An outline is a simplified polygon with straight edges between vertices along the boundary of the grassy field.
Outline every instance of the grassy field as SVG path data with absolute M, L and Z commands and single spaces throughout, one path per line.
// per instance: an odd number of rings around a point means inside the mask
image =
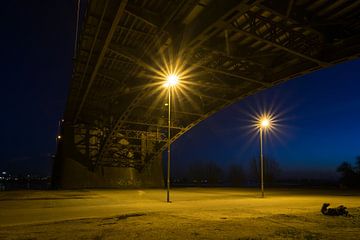
M 182 188 L 172 190 L 172 203 L 165 203 L 166 192 L 162 190 L 88 190 L 66 191 L 22 191 L 0 192 L 0 239 L 104 239 L 284 239 L 360 239 L 360 193 L 343 190 L 297 189 L 276 189 L 266 190 L 266 198 L 261 198 L 258 189 L 213 188 Z M 349 207 L 350 217 L 331 217 L 322 215 L 319 210 L 324 202 L 329 202 L 333 207 L 342 204 Z

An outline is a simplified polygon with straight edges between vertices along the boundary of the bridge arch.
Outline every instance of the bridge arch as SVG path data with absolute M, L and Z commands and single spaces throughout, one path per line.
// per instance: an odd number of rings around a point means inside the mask
M 77 44 L 72 79 L 62 125 L 61 137 L 58 141 L 58 150 L 54 168 L 54 178 L 57 185 L 63 187 L 106 187 L 110 186 L 131 187 L 162 186 L 161 152 L 166 149 L 166 139 L 167 133 L 165 100 L 160 93 L 153 90 L 154 74 L 168 59 L 182 59 L 186 69 L 192 69 L 192 91 L 184 91 L 172 111 L 176 118 L 171 127 L 171 141 L 175 141 L 194 126 L 219 110 L 250 95 L 293 78 L 360 56 L 360 26 L 358 22 L 360 7 L 359 1 L 290 1 L 286 4 L 275 1 L 249 0 L 208 0 L 204 1 L 186 0 L 169 1 L 165 0 L 150 1 L 146 0 L 92 0 L 88 6 Z

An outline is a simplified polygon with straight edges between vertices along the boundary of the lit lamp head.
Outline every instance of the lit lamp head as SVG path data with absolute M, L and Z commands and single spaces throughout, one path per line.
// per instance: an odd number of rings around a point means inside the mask
M 166 77 L 166 82 L 164 83 L 164 87 L 168 87 L 167 88 L 176 86 L 179 82 L 179 78 L 178 76 L 174 74 L 171 74 Z
M 266 129 L 270 127 L 270 123 L 271 124 L 269 119 L 265 117 L 261 119 L 260 120 L 260 128 L 262 129 Z

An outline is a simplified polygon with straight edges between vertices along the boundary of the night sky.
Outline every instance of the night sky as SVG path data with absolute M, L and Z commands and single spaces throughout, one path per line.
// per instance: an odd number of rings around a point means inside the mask
M 355 60 L 303 76 L 250 97 L 221 111 L 197 126 L 177 141 L 173 146 L 173 167 L 177 175 L 189 164 L 199 161 L 214 161 L 225 167 L 232 163 L 245 164 L 254 156 L 258 155 L 258 139 L 251 130 L 249 114 L 260 110 L 273 108 L 279 117 L 278 131 L 267 135 L 265 146 L 265 154 L 277 160 L 282 168 L 290 173 L 296 170 L 303 174 L 318 176 L 319 172 L 334 173 L 337 165 L 344 161 L 353 162 L 356 156 L 360 154 L 360 120 L 360 60 Z M 0 101 L 2 113 L 0 120 L 1 128 L 0 169 L 16 173 L 51 174 L 51 160 L 49 156 L 55 152 L 55 140 L 58 122 L 64 110 L 71 77 L 75 27 L 75 1 L 70 0 L 36 1 L 15 0 L 3 3 L 0 13 L 2 34 L 1 40 L 1 90 Z

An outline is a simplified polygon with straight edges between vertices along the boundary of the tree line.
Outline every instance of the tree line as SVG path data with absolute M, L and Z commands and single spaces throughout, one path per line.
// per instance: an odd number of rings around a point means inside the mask
M 247 182 L 253 182 L 255 183 L 260 181 L 260 165 L 259 158 L 255 157 L 250 160 L 245 168 L 243 165 L 237 164 L 232 164 L 224 168 L 220 166 L 217 162 L 211 161 L 200 161 L 189 165 L 186 177 L 185 177 L 178 181 L 182 183 L 203 184 L 207 184 L 211 185 L 218 184 L 228 184 L 234 186 L 240 186 Z M 266 183 L 269 184 L 274 183 L 278 178 L 281 172 L 280 164 L 274 159 L 264 156 L 264 178 Z
M 358 188 L 360 187 L 360 157 L 359 155 L 356 159 L 354 166 L 350 163 L 345 161 L 337 167 L 337 172 L 341 174 L 340 180 L 340 184 L 343 186 L 353 188 L 355 187 Z
M 207 185 L 226 184 L 234 186 L 240 186 L 250 182 L 255 184 L 260 182 L 260 164 L 259 157 L 253 157 L 246 165 L 232 164 L 223 169 L 217 162 L 211 161 L 200 161 L 189 165 L 188 170 L 185 177 L 178 181 L 179 183 L 200 185 L 209 184 Z M 340 175 L 338 182 L 341 187 L 360 188 L 360 156 L 357 156 L 354 165 L 346 161 L 339 165 L 336 170 Z M 282 170 L 279 163 L 274 159 L 264 155 L 264 180 L 266 185 L 270 185 L 275 183 L 279 180 Z

